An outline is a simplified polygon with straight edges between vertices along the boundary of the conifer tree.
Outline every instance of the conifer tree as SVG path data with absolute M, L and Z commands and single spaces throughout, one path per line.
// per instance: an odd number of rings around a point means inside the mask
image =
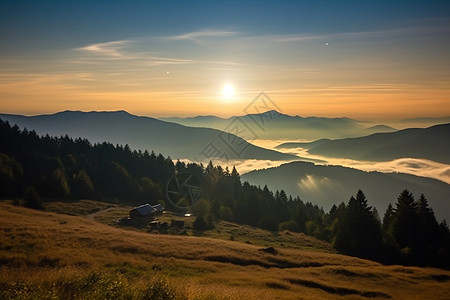
M 418 220 L 416 238 L 417 242 L 416 242 L 414 251 L 416 255 L 415 256 L 415 263 L 423 265 L 432 260 L 438 251 L 439 245 L 439 225 L 434 214 L 433 210 L 428 206 L 428 201 L 422 193 L 417 204 L 417 208 Z
M 389 203 L 389 204 L 385 213 L 382 221 L 382 225 L 384 230 L 388 230 L 390 227 L 394 214 L 394 210 L 392 204 Z
M 417 206 L 418 215 L 421 227 L 425 229 L 425 231 L 432 232 L 430 231 L 435 231 L 438 224 L 432 208 L 430 208 L 428 204 L 428 200 L 426 198 L 423 194 L 421 194 Z
M 379 223 L 375 218 L 370 207 L 368 205 L 367 200 L 363 192 L 360 189 L 355 197 L 351 197 L 347 206 L 344 217 L 341 224 L 336 238 L 335 245 L 336 249 L 346 254 L 352 255 L 360 257 L 374 259 L 379 257 L 379 252 L 381 248 L 381 232 Z
M 410 248 L 414 248 L 416 242 L 415 237 L 417 230 L 418 217 L 416 204 L 413 196 L 406 188 L 399 196 L 397 200 L 396 207 L 393 220 L 392 221 L 391 231 L 396 241 L 401 249 L 408 247 Z

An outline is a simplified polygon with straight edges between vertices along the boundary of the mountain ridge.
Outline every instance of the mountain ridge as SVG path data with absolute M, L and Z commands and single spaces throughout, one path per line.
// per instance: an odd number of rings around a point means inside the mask
M 252 113 L 239 116 L 234 116 L 227 118 L 223 118 L 211 116 L 200 116 L 180 118 L 179 117 L 159 118 L 162 120 L 173 122 L 189 126 L 214 128 L 220 130 L 226 128 L 227 124 L 237 119 L 246 124 L 257 134 L 259 139 L 299 139 L 314 140 L 320 138 L 336 138 L 353 137 L 367 135 L 368 132 L 382 132 L 396 130 L 387 126 L 370 128 L 367 122 L 359 121 L 346 117 L 329 118 L 312 116 L 310 117 L 302 117 L 298 115 L 293 116 L 282 113 L 275 110 L 271 110 L 261 113 Z
M 128 144 L 131 148 L 165 153 L 173 158 L 196 160 L 201 159 L 202 154 L 209 145 L 213 144 L 214 148 L 222 158 L 235 159 L 257 159 L 280 160 L 291 160 L 298 159 L 296 155 L 286 154 L 256 146 L 233 134 L 209 128 L 195 128 L 168 122 L 149 117 L 132 115 L 125 111 L 102 112 L 92 111 L 88 112 L 76 111 L 65 111 L 49 115 L 27 116 L 0 114 L 0 118 L 22 127 L 33 130 L 42 135 L 48 134 L 54 136 L 68 135 L 75 138 L 81 137 L 86 138 L 93 142 L 108 142 L 120 144 Z M 212 156 L 207 158 L 213 159 L 220 158 Z
M 385 133 L 376 133 L 362 137 L 331 140 L 322 140 L 309 143 L 286 143 L 278 145 L 275 149 L 302 147 L 308 149 L 308 153 L 331 157 L 342 158 L 349 158 L 357 160 L 386 161 L 402 158 L 422 158 L 443 163 L 450 163 L 450 142 L 448 138 L 450 135 L 450 123 L 436 125 L 426 128 L 411 128 Z
M 360 189 L 366 194 L 370 205 L 376 207 L 382 217 L 389 203 L 393 204 L 402 190 L 407 189 L 411 191 L 417 200 L 422 192 L 428 199 L 438 218 L 450 220 L 450 185 L 435 179 L 400 173 L 384 173 L 373 171 L 369 172 L 341 166 L 323 165 L 318 165 L 308 162 L 289 162 L 276 167 L 252 171 L 241 175 L 241 179 L 255 185 L 263 186 L 267 184 L 270 190 L 284 190 L 288 194 L 299 197 L 304 201 L 309 201 L 323 207 L 327 212 L 333 204 L 339 205 L 340 202 L 345 202 Z

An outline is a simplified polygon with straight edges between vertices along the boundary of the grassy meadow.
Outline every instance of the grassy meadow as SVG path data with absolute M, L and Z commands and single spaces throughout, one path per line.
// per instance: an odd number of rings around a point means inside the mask
M 333 253 L 331 246 L 306 236 L 287 232 L 277 234 L 227 222 L 219 223 L 215 229 L 202 233 L 193 233 L 190 223 L 186 221 L 187 235 L 169 235 L 107 225 L 128 208 L 86 202 L 50 204 L 46 209 L 65 213 L 33 210 L 15 206 L 3 200 L 0 204 L 0 299 L 370 299 L 450 299 L 450 271 L 437 269 L 399 266 L 384 266 L 378 263 Z M 260 249 L 270 246 L 277 248 L 277 254 L 266 253 Z M 175 216 L 163 215 L 160 220 L 170 219 Z

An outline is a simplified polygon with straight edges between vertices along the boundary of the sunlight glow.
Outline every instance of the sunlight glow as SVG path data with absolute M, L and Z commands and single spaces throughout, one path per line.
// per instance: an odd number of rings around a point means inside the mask
M 223 87 L 222 92 L 222 96 L 227 99 L 231 99 L 233 97 L 234 93 L 234 89 L 232 85 L 230 84 L 225 84 Z

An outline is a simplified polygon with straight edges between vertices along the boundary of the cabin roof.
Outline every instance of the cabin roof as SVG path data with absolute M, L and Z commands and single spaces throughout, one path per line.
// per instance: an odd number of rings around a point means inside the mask
M 164 207 L 160 204 L 153 206 L 147 203 L 142 205 L 141 205 L 134 208 L 129 212 L 131 212 L 135 211 L 136 212 L 143 216 L 157 212 L 163 211 L 164 209 Z

